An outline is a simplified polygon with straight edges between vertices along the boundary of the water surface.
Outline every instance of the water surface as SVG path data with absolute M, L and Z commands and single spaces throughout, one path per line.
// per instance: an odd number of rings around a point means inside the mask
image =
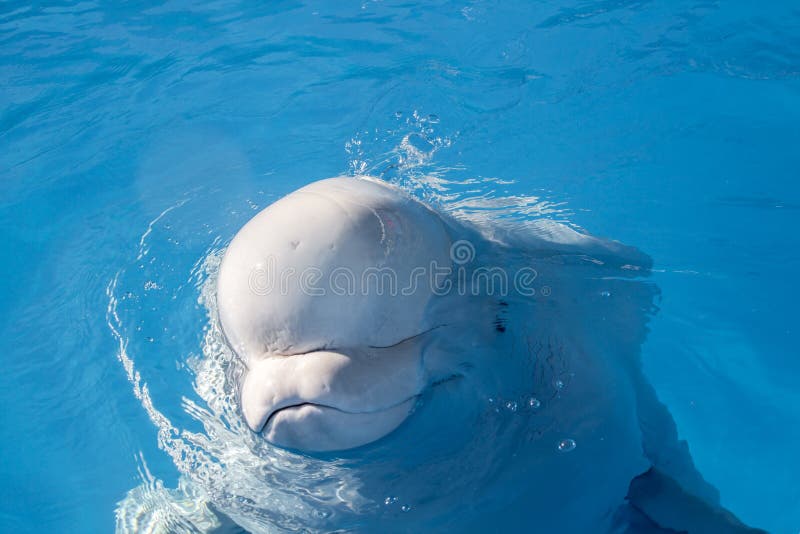
M 496 199 L 515 216 L 550 217 L 640 247 L 654 259 L 654 279 L 662 296 L 642 352 L 647 375 L 667 404 L 701 471 L 720 489 L 722 503 L 747 522 L 777 532 L 796 532 L 800 525 L 800 464 L 795 457 L 800 440 L 796 312 L 800 205 L 800 12 L 793 2 L 625 1 L 520 2 L 364 2 L 338 6 L 284 1 L 257 8 L 233 2 L 96 3 L 41 2 L 32 7 L 10 2 L 0 7 L 0 222 L 4 239 L 2 270 L 2 324 L 0 526 L 9 531 L 110 531 L 115 525 L 114 510 L 130 489 L 152 480 L 177 488 L 180 460 L 167 453 L 144 397 L 177 428 L 202 435 L 195 413 L 205 408 L 195 388 L 209 321 L 200 298 L 209 263 L 254 212 L 307 182 L 337 174 L 367 172 L 402 184 L 421 197 L 455 208 Z M 121 338 L 113 333 L 109 305 L 124 298 L 136 304 Z M 124 353 L 135 359 L 134 376 L 126 369 Z

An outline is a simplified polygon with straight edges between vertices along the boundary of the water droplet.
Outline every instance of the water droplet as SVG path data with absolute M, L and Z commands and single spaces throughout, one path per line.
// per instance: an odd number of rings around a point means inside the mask
M 506 409 L 510 411 L 515 412 L 517 411 L 518 405 L 516 401 L 508 401 L 505 405 Z
M 602 297 L 606 297 L 606 298 L 611 296 L 611 292 L 607 290 L 605 290 L 600 293 L 600 294 Z
M 534 397 L 532 397 L 528 400 L 528 404 L 530 408 L 535 410 L 540 408 L 541 406 L 541 401 Z
M 409 512 L 411 510 L 411 506 L 409 505 L 402 505 L 401 507 L 401 511 L 405 512 Z
M 569 452 L 575 449 L 577 445 L 574 439 L 564 439 L 558 442 L 557 448 L 559 452 Z

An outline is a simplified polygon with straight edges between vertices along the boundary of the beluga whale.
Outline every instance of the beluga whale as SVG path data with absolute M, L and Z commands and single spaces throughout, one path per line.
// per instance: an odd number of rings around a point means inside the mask
M 639 250 L 544 219 L 497 226 L 435 209 L 393 184 L 367 176 L 329 178 L 309 184 L 269 205 L 238 230 L 224 253 L 216 281 L 216 301 L 222 333 L 244 369 L 236 384 L 240 416 L 256 439 L 299 454 L 354 458 L 363 455 L 404 456 L 404 446 L 436 456 L 444 472 L 407 471 L 417 493 L 431 477 L 451 477 L 468 457 L 474 466 L 476 504 L 463 514 L 430 512 L 442 529 L 486 529 L 527 523 L 541 531 L 596 532 L 754 532 L 720 504 L 719 493 L 697 470 L 673 420 L 644 375 L 640 354 L 659 289 L 645 281 L 652 261 Z M 480 486 L 500 483 L 509 490 L 503 503 L 481 498 Z M 442 494 L 438 484 L 431 482 L 430 500 Z M 490 416 L 501 411 L 514 417 L 500 420 Z M 514 469 L 501 469 L 503 463 L 514 462 Z

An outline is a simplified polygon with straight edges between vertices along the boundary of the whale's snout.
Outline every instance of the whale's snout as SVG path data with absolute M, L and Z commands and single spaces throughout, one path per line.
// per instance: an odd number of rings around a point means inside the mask
M 359 446 L 379 439 L 399 426 L 408 415 L 424 385 L 419 351 L 403 344 L 383 349 L 340 351 L 320 351 L 288 356 L 269 355 L 253 362 L 242 385 L 241 404 L 245 421 L 253 431 L 260 432 L 269 441 L 278 446 L 311 451 L 343 450 Z

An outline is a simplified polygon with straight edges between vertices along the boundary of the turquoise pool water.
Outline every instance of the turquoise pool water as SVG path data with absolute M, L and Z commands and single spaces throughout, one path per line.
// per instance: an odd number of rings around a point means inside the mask
M 12 532 L 108 532 L 121 523 L 131 531 L 142 525 L 114 517 L 121 501 L 157 509 L 193 470 L 213 478 L 226 464 L 202 455 L 224 431 L 204 419 L 216 386 L 203 363 L 218 341 L 210 324 L 203 289 L 225 245 L 256 210 L 308 182 L 331 176 L 366 172 L 394 182 L 443 207 L 478 205 L 500 217 L 549 217 L 640 248 L 654 259 L 652 280 L 662 292 L 641 353 L 645 372 L 675 420 L 701 473 L 720 490 L 722 504 L 748 523 L 777 533 L 800 530 L 800 404 L 797 313 L 800 246 L 800 10 L 794 2 L 585 0 L 528 2 L 277 2 L 258 7 L 227 1 L 196 3 L 6 2 L 0 6 L 0 226 L 3 238 L 1 351 L 0 530 Z M 423 505 L 379 487 L 379 518 L 385 529 L 409 529 Z M 294 485 L 280 494 L 264 489 L 284 529 L 290 523 Z M 281 484 L 302 479 L 310 465 L 282 456 Z M 352 491 L 327 460 L 313 469 L 333 469 L 318 491 Z M 359 521 L 331 514 L 329 528 L 359 529 Z M 305 510 L 324 525 L 328 509 Z M 459 513 L 443 505 L 439 515 Z

